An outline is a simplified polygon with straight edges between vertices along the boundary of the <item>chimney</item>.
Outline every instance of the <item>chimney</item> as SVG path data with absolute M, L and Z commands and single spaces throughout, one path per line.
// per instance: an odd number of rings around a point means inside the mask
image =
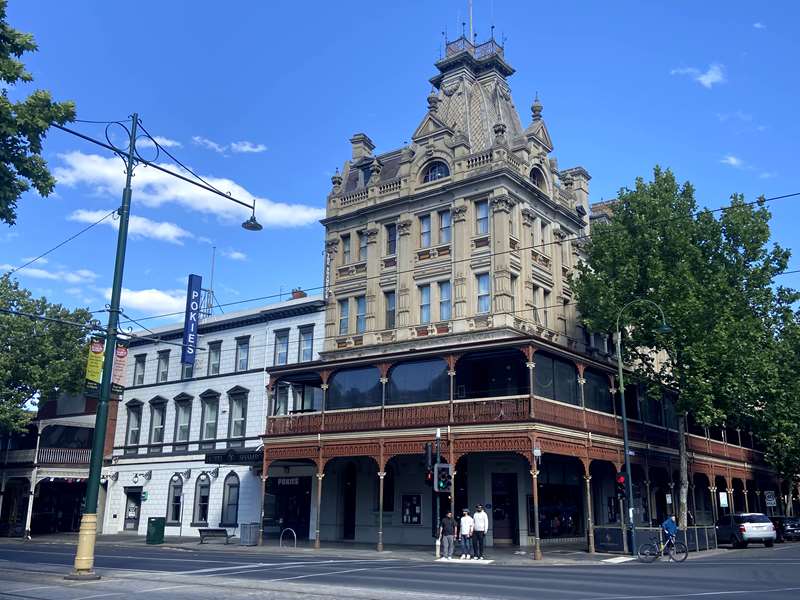
M 363 133 L 356 133 L 350 140 L 352 147 L 352 159 L 355 161 L 367 156 L 371 156 L 375 145 L 367 135 Z
M 294 299 L 298 299 L 305 298 L 307 297 L 307 293 L 305 292 L 300 288 L 296 288 L 292 290 L 291 294 L 291 298 Z

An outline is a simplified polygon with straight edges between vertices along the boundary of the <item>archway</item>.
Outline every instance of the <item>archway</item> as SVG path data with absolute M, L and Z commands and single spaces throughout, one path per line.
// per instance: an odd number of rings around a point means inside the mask
M 693 512 L 694 524 L 699 525 L 714 525 L 714 510 L 711 501 L 711 496 L 709 490 L 709 478 L 703 473 L 694 473 L 691 480 L 692 486 L 690 490 L 691 500 L 694 507 Z

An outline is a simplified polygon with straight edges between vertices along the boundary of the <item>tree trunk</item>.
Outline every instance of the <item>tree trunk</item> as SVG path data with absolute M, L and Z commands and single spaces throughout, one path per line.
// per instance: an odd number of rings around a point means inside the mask
M 688 462 L 686 438 L 686 412 L 678 416 L 679 452 L 679 466 L 680 483 L 677 520 L 679 528 L 684 530 L 687 525 L 687 507 L 688 485 Z

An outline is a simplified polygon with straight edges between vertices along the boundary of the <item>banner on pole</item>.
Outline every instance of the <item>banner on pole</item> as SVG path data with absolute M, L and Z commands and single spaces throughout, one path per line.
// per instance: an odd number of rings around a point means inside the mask
M 90 341 L 86 369 L 85 380 L 86 396 L 95 396 L 99 395 L 104 356 L 105 340 L 100 337 L 92 337 Z
M 189 274 L 183 337 L 183 344 L 181 358 L 181 363 L 186 364 L 194 364 L 195 361 L 199 318 L 200 314 L 202 277 L 194 274 Z
M 124 384 L 126 372 L 126 367 L 128 352 L 127 342 L 118 339 L 116 346 L 112 373 L 111 394 L 121 395 L 124 391 Z

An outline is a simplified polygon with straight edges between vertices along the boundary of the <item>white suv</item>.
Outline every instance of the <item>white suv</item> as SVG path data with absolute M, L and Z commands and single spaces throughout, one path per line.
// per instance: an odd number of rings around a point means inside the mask
M 746 548 L 749 542 L 762 543 L 767 547 L 772 547 L 776 538 L 775 527 L 767 516 L 761 513 L 739 513 L 734 515 L 726 515 L 719 518 L 716 524 L 716 530 L 718 544 L 730 543 L 735 548 Z

